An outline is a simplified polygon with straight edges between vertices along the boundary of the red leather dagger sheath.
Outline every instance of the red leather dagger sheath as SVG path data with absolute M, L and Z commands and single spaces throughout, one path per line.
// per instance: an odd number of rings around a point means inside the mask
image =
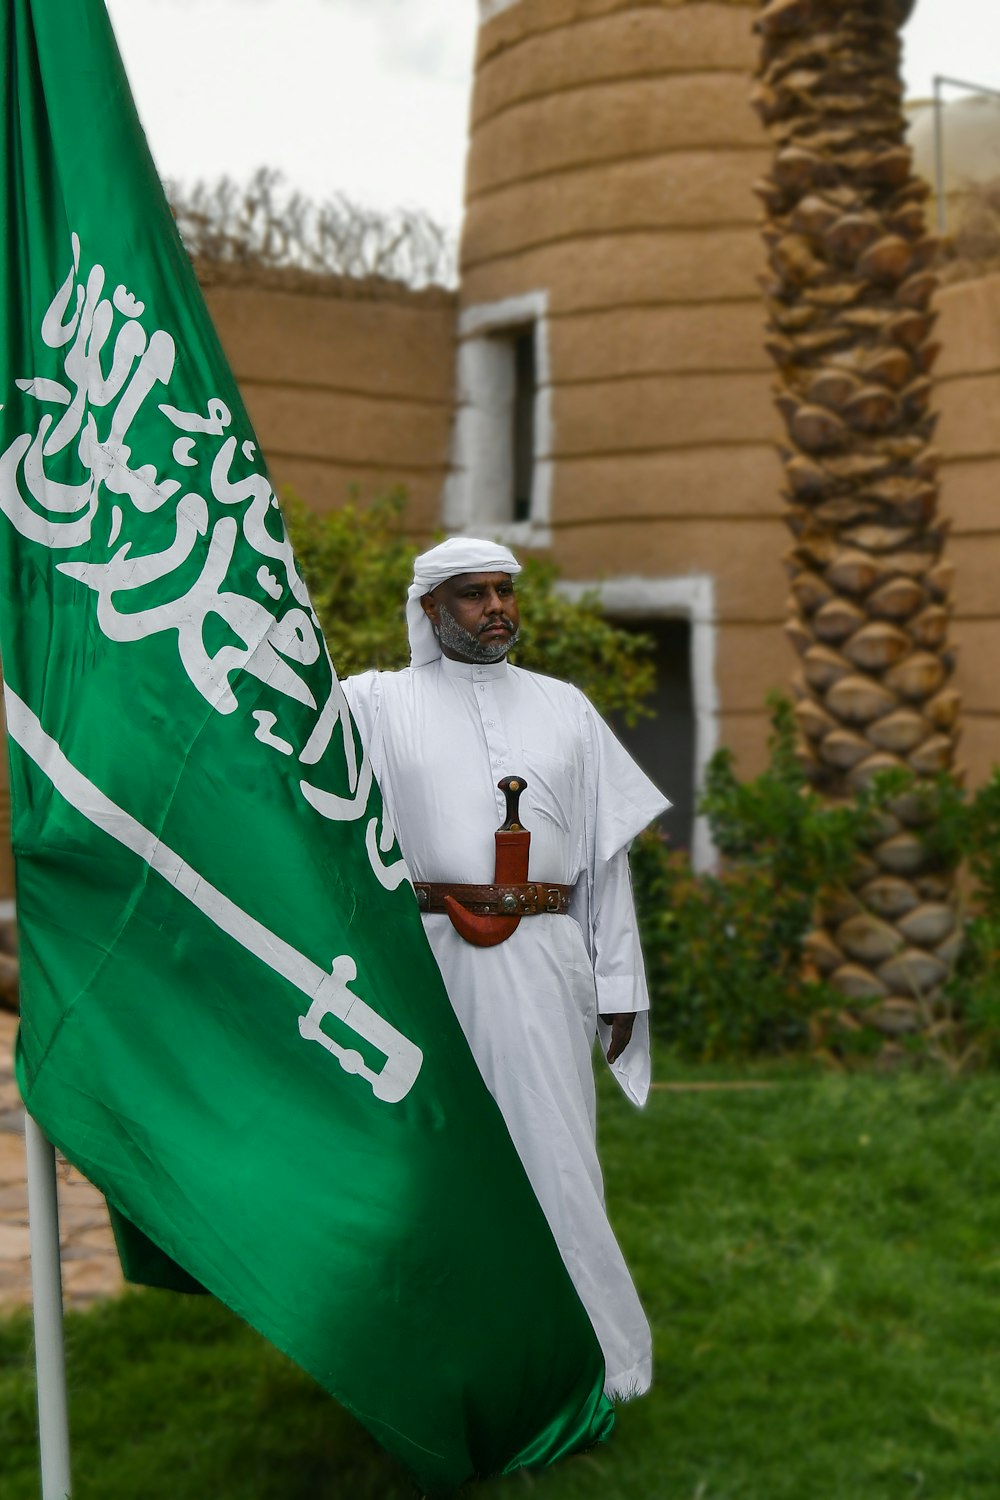
M 519 822 L 519 798 L 526 785 L 524 777 L 506 776 L 497 784 L 506 797 L 506 820 L 495 834 L 495 885 L 519 884 L 528 881 L 530 834 Z M 475 946 L 484 947 L 494 946 L 508 939 L 516 929 L 521 919 L 519 915 L 508 916 L 484 915 L 470 911 L 449 895 L 444 898 L 446 910 L 455 929 L 464 940 Z

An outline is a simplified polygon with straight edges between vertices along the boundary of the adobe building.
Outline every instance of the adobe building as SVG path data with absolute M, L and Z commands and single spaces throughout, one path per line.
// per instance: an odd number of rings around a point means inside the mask
M 782 518 L 779 436 L 758 279 L 765 266 L 754 187 L 772 152 L 749 101 L 757 53 L 754 0 L 481 0 L 459 286 L 456 416 L 442 514 L 448 528 L 498 531 L 515 543 L 548 549 L 573 585 L 597 585 L 609 614 L 654 633 L 659 647 L 658 717 L 634 737 L 636 750 L 679 805 L 670 832 L 707 857 L 707 832 L 691 822 L 695 787 L 706 759 L 720 743 L 733 748 L 744 775 L 761 769 L 766 751 L 768 692 L 787 688 L 795 663 L 784 637 L 786 582 L 781 560 L 791 541 Z M 939 296 L 938 435 L 944 455 L 942 507 L 952 524 L 951 556 L 958 568 L 954 630 L 966 724 L 962 760 L 976 782 L 1000 756 L 1000 694 L 991 665 L 1000 655 L 1000 605 L 993 582 L 1000 564 L 1000 529 L 994 497 L 1000 477 L 1000 275 L 947 286 Z M 998 145 L 995 110 L 963 107 L 950 120 L 954 176 L 987 174 Z M 970 113 L 979 123 L 975 138 L 963 122 Z
M 459 290 L 456 418 L 442 515 L 449 530 L 496 530 L 518 544 L 549 549 L 568 581 L 598 587 L 607 612 L 655 634 L 659 657 L 658 717 L 635 748 L 678 804 L 671 833 L 688 841 L 697 773 L 720 742 L 731 744 L 748 767 L 757 766 L 766 733 L 765 694 L 787 678 L 791 662 L 781 632 L 783 601 L 781 479 L 757 274 L 764 268 L 753 183 L 765 170 L 771 151 L 749 103 L 755 0 L 655 5 L 609 0 L 489 0 L 483 3 L 473 91 Z
M 400 482 L 408 488 L 412 529 L 487 532 L 555 557 L 569 588 L 597 587 L 610 616 L 653 633 L 658 649 L 657 717 L 630 734 L 637 752 L 678 803 L 670 832 L 706 858 L 706 833 L 692 822 L 700 768 L 719 744 L 731 746 L 745 775 L 762 767 L 767 735 L 766 695 L 788 684 L 795 663 L 783 633 L 786 597 L 779 441 L 758 276 L 765 266 L 754 187 L 771 150 L 749 102 L 756 53 L 754 0 L 481 0 L 458 295 L 347 284 L 315 290 L 208 285 L 209 301 L 279 484 L 289 484 L 320 509 L 340 504 L 353 484 L 366 496 Z M 988 669 L 1000 628 L 990 580 L 1000 556 L 992 497 L 1000 463 L 1000 277 L 949 286 L 939 297 L 943 353 L 938 367 L 945 510 L 953 519 L 952 554 L 959 566 L 955 630 L 966 709 L 965 763 L 979 780 L 1000 752 L 1000 698 Z

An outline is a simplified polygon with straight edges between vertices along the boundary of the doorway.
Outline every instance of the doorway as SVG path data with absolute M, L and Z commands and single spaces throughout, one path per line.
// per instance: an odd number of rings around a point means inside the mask
M 615 622 L 626 628 L 649 636 L 654 643 L 655 688 L 646 703 L 653 716 L 641 718 L 635 725 L 629 727 L 619 713 L 608 717 L 613 731 L 650 778 L 674 804 L 657 822 L 673 847 L 691 850 L 694 836 L 696 783 L 695 717 L 691 676 L 691 626 L 688 619 L 655 617 L 646 619 L 632 618 Z

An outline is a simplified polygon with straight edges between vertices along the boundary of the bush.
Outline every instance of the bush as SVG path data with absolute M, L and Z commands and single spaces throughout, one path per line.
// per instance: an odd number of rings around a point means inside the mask
M 1000 1062 L 1000 768 L 972 794 L 947 775 L 919 783 L 909 772 L 889 772 L 847 803 L 829 804 L 809 789 L 796 756 L 794 719 L 789 703 L 773 699 L 769 766 L 760 777 L 741 782 L 734 773 L 731 754 L 723 749 L 711 761 L 700 809 L 707 815 L 724 865 L 721 874 L 695 874 L 684 853 L 671 851 L 656 833 L 644 834 L 633 849 L 633 867 L 642 936 L 653 993 L 655 1030 L 685 1057 L 703 1059 L 757 1055 L 806 1044 L 822 1011 L 825 1039 L 860 1052 L 876 1050 L 881 1039 L 861 1029 L 845 1030 L 852 1023 L 843 997 L 818 980 L 809 961 L 806 940 L 822 902 L 847 884 L 855 856 L 877 837 L 880 815 L 898 796 L 916 794 L 924 801 L 922 833 L 942 870 L 963 868 L 967 907 L 964 946 L 924 1035 L 913 1040 L 915 1050 L 957 1072 L 973 1060 Z
M 810 1014 L 831 998 L 824 986 L 803 977 L 800 933 L 784 941 L 772 922 L 774 888 L 770 872 L 757 866 L 737 867 L 719 875 L 693 873 L 686 853 L 669 851 L 656 835 L 645 834 L 634 845 L 632 857 L 641 932 L 653 1002 L 652 1019 L 655 1032 L 688 1060 L 709 1060 L 778 1052 L 802 1045 L 807 1038 Z
M 655 998 L 654 1025 L 659 1034 L 688 1058 L 706 1059 L 780 1051 L 806 1042 L 812 1014 L 835 1000 L 829 988 L 811 976 L 804 948 L 821 893 L 846 882 L 859 843 L 870 827 L 879 799 L 870 794 L 849 805 L 830 805 L 808 787 L 795 753 L 795 726 L 790 704 L 774 699 L 769 767 L 753 781 L 738 780 L 730 751 L 720 750 L 710 763 L 700 810 L 707 814 L 724 867 L 720 874 L 695 874 L 685 854 L 671 852 L 657 835 L 644 835 L 632 852 L 642 936 Z
M 948 776 L 937 779 L 929 793 L 932 837 L 944 862 L 965 864 L 968 911 L 963 949 L 944 992 L 956 1034 L 952 1039 L 951 1057 L 961 1063 L 969 1060 L 1000 1063 L 1000 769 L 995 767 L 990 778 L 971 795 Z

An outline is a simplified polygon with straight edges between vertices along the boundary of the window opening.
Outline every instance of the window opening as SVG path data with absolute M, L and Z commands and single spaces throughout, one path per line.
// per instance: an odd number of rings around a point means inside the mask
M 531 520 L 535 459 L 535 408 L 537 392 L 537 371 L 534 324 L 528 328 L 517 332 L 513 338 L 514 389 L 512 433 L 512 475 L 513 479 L 512 518 L 515 522 Z

